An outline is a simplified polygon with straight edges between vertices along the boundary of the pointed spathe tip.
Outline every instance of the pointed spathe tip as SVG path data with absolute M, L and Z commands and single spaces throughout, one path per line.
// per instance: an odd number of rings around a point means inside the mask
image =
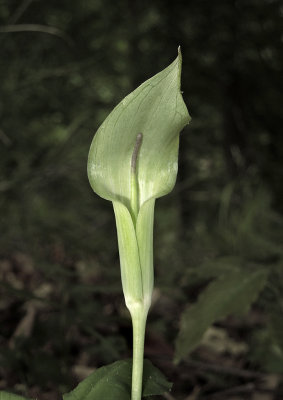
M 182 54 L 181 47 L 179 44 L 178 49 L 178 58 L 181 65 L 182 63 Z

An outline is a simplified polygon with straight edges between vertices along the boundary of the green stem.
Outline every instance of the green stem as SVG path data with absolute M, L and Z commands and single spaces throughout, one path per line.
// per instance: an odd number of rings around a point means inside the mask
M 131 400 L 141 400 L 142 392 L 143 367 L 144 347 L 145 330 L 147 315 L 147 311 L 143 307 L 137 309 L 132 312 L 133 336 L 133 355 L 132 378 L 132 393 Z

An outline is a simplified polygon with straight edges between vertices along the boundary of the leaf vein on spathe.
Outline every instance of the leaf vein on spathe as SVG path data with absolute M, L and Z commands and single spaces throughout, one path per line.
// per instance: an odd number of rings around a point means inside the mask
M 118 110 L 121 106 L 121 111 L 118 115 L 116 120 L 113 126 L 113 128 L 116 126 L 121 116 L 126 109 L 130 106 L 133 101 L 137 100 L 140 95 L 144 94 L 144 91 L 149 87 L 150 87 L 149 91 L 145 94 L 144 98 L 146 99 L 151 91 L 151 90 L 157 86 L 164 80 L 172 73 L 172 65 L 168 65 L 168 73 L 161 77 L 160 81 L 159 79 L 154 85 L 150 82 L 148 82 L 152 79 L 150 78 L 139 86 L 138 86 L 135 91 L 131 93 L 122 100 L 113 110 L 113 111 Z M 105 120 L 106 125 L 107 127 L 110 120 L 111 119 L 107 117 L 106 122 Z M 136 93 L 137 88 L 141 90 L 140 91 Z M 143 99 L 139 105 L 138 110 L 142 103 Z M 172 84 L 174 81 L 172 77 L 172 79 Z M 161 71 L 160 74 L 163 72 L 165 71 Z M 131 99 L 129 98 L 132 97 Z
M 121 112 L 117 115 L 117 118 L 113 125 L 113 128 L 115 128 L 121 117 L 123 113 L 127 110 L 134 100 L 136 101 L 137 100 L 139 96 L 144 95 L 143 99 L 140 101 L 139 108 L 145 98 L 146 99 L 153 87 L 153 86 L 149 84 L 142 88 L 141 87 L 141 91 L 134 96 L 132 96 L 133 98 L 128 102 L 124 105 L 128 99 L 129 96 L 131 96 L 131 94 L 129 95 L 116 106 L 116 111 L 120 109 L 118 108 L 121 108 Z M 148 87 L 149 89 L 149 91 L 145 93 L 144 92 Z M 113 112 L 115 109 L 114 107 L 114 109 Z M 134 117 L 133 120 L 134 122 Z
M 119 201 L 129 208 L 131 199 L 131 179 L 130 162 L 137 135 L 142 132 L 143 140 L 139 155 L 137 171 L 140 199 L 140 205 L 152 197 L 160 197 L 172 190 L 176 180 L 178 153 L 177 144 L 178 140 L 174 141 L 170 138 L 176 138 L 185 125 L 191 120 L 180 91 L 181 57 L 180 51 L 177 59 L 166 68 L 142 84 L 118 104 L 102 124 L 95 135 L 90 149 L 88 161 L 88 174 L 91 185 L 94 191 L 103 198 L 113 201 Z M 176 113 L 176 107 L 179 107 L 179 114 Z M 175 97 L 177 92 L 177 102 Z

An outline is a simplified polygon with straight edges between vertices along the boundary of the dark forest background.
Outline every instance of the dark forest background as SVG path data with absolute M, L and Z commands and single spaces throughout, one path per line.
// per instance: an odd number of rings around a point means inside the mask
M 283 4 L 278 0 L 216 0 L 160 1 L 123 0 L 115 1 L 89 0 L 0 0 L 0 388 L 44 400 L 60 399 L 59 393 L 69 390 L 96 367 L 131 356 L 131 323 L 122 295 L 115 224 L 111 203 L 101 199 L 92 192 L 87 179 L 86 166 L 88 151 L 95 131 L 115 105 L 140 84 L 172 62 L 180 44 L 183 52 L 182 91 L 193 121 L 181 134 L 178 182 L 173 193 L 157 201 L 155 223 L 155 291 L 148 326 L 145 353 L 175 384 L 167 399 L 206 400 L 230 399 L 279 400 L 283 398 L 283 193 L 282 78 Z M 175 341 L 179 331 L 181 314 L 215 278 L 234 267 L 243 274 L 263 268 L 268 274 L 266 284 L 249 311 L 241 317 L 232 315 L 214 322 L 199 345 L 177 365 L 173 364 Z

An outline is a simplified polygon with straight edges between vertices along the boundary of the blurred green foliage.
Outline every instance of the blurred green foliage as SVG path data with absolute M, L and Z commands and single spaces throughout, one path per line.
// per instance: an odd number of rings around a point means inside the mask
M 20 393 L 35 397 L 42 391 L 52 391 L 51 398 L 73 387 L 73 380 L 87 375 L 86 368 L 96 367 L 130 355 L 130 320 L 123 306 L 114 219 L 110 204 L 93 195 L 86 176 L 87 155 L 94 132 L 114 106 L 139 84 L 167 65 L 175 58 L 178 45 L 182 46 L 183 60 L 182 91 L 193 119 L 181 138 L 178 182 L 172 195 L 158 201 L 156 209 L 155 245 L 156 283 L 155 303 L 149 318 L 147 354 L 151 352 L 150 337 L 158 336 L 171 350 L 166 353 L 160 346 L 159 359 L 161 367 L 170 370 L 164 359 L 172 359 L 172 346 L 179 329 L 177 318 L 189 303 L 196 301 L 200 292 L 213 279 L 236 268 L 251 273 L 259 268 L 268 270 L 268 281 L 253 309 L 257 316 L 255 324 L 240 323 L 241 329 L 226 327 L 232 336 L 242 335 L 249 348 L 242 365 L 269 372 L 282 372 L 283 260 L 282 152 L 283 148 L 282 123 L 282 6 L 279 0 L 224 0 L 156 1 L 122 0 L 115 2 L 95 0 L 74 1 L 2 0 L 0 4 L 0 176 L 0 389 L 14 388 Z M 180 376 L 179 390 L 183 397 L 196 384 L 188 377 L 186 385 Z

